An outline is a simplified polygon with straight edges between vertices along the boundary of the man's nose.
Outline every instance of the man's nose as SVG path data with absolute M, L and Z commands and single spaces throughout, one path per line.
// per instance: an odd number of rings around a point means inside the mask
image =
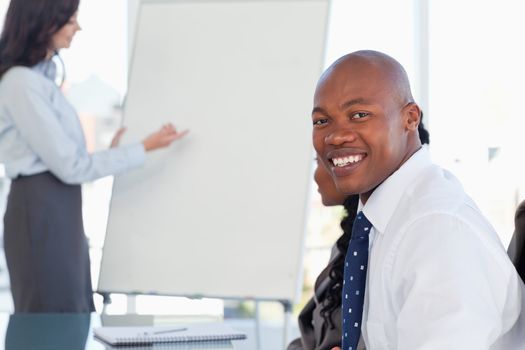
M 345 129 L 339 129 L 332 132 L 325 137 L 325 142 L 326 144 L 335 145 L 341 145 L 347 143 L 351 143 L 355 141 L 356 139 L 356 134 L 354 130 L 347 128 L 343 128 Z

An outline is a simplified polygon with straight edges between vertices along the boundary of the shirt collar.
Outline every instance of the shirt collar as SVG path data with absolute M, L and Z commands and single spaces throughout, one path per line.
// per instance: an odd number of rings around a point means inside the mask
M 49 79 L 53 81 L 55 80 L 56 76 L 56 65 L 54 61 L 50 59 L 46 60 L 44 59 L 32 67 L 32 69 L 40 73 Z
M 415 180 L 422 170 L 432 164 L 427 147 L 424 146 L 416 152 L 397 170 L 379 185 L 373 192 L 365 204 L 361 209 L 367 218 L 372 224 L 375 230 L 381 234 L 385 232 L 386 227 L 392 216 L 399 202 L 409 186 Z

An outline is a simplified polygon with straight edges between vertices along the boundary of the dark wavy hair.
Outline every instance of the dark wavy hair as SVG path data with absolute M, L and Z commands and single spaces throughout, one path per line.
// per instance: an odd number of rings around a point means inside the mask
M 342 285 L 344 269 L 344 261 L 352 233 L 352 229 L 353 223 L 357 214 L 357 210 L 359 202 L 359 195 L 352 195 L 347 197 L 343 204 L 345 210 L 345 214 L 340 225 L 342 229 L 343 233 L 336 242 L 336 247 L 340 254 L 330 264 L 331 266 L 329 272 L 330 283 L 325 293 L 325 301 L 320 312 L 325 322 L 331 329 L 335 328 L 331 315 L 337 308 L 341 307 L 342 297 Z M 422 144 L 430 144 L 429 132 L 424 126 L 422 120 L 423 116 L 423 112 L 421 112 L 418 128 L 419 137 Z
M 31 67 L 38 63 L 46 57 L 51 43 L 52 36 L 64 26 L 74 14 L 77 10 L 79 5 L 79 0 L 11 0 L 5 18 L 4 26 L 0 39 L 0 78 L 10 68 L 16 65 Z
M 423 112 L 421 112 L 420 115 L 420 122 L 418 126 L 418 131 L 421 144 L 430 144 L 430 138 L 428 130 L 425 127 L 423 123 Z

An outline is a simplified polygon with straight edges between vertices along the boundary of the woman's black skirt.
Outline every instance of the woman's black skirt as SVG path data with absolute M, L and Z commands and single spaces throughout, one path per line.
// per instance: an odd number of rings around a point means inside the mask
M 66 185 L 49 172 L 20 177 L 12 181 L 4 221 L 4 244 L 6 259 L 10 277 L 11 288 L 16 313 L 41 312 L 89 312 L 94 311 L 90 270 L 89 250 L 83 227 L 81 185 Z

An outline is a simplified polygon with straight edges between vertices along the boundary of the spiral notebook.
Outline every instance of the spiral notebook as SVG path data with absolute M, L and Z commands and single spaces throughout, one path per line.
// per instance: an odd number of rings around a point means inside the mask
M 221 323 L 197 323 L 193 324 L 166 326 L 134 327 L 100 327 L 94 329 L 94 336 L 99 339 L 113 346 L 130 345 L 147 345 L 165 343 L 213 342 L 245 339 L 247 335 Z
M 235 349 L 231 341 L 215 341 L 211 342 L 187 342 L 163 343 L 132 345 L 116 345 L 114 346 L 106 345 L 105 349 L 108 350 L 224 350 L 228 349 L 232 350 Z

